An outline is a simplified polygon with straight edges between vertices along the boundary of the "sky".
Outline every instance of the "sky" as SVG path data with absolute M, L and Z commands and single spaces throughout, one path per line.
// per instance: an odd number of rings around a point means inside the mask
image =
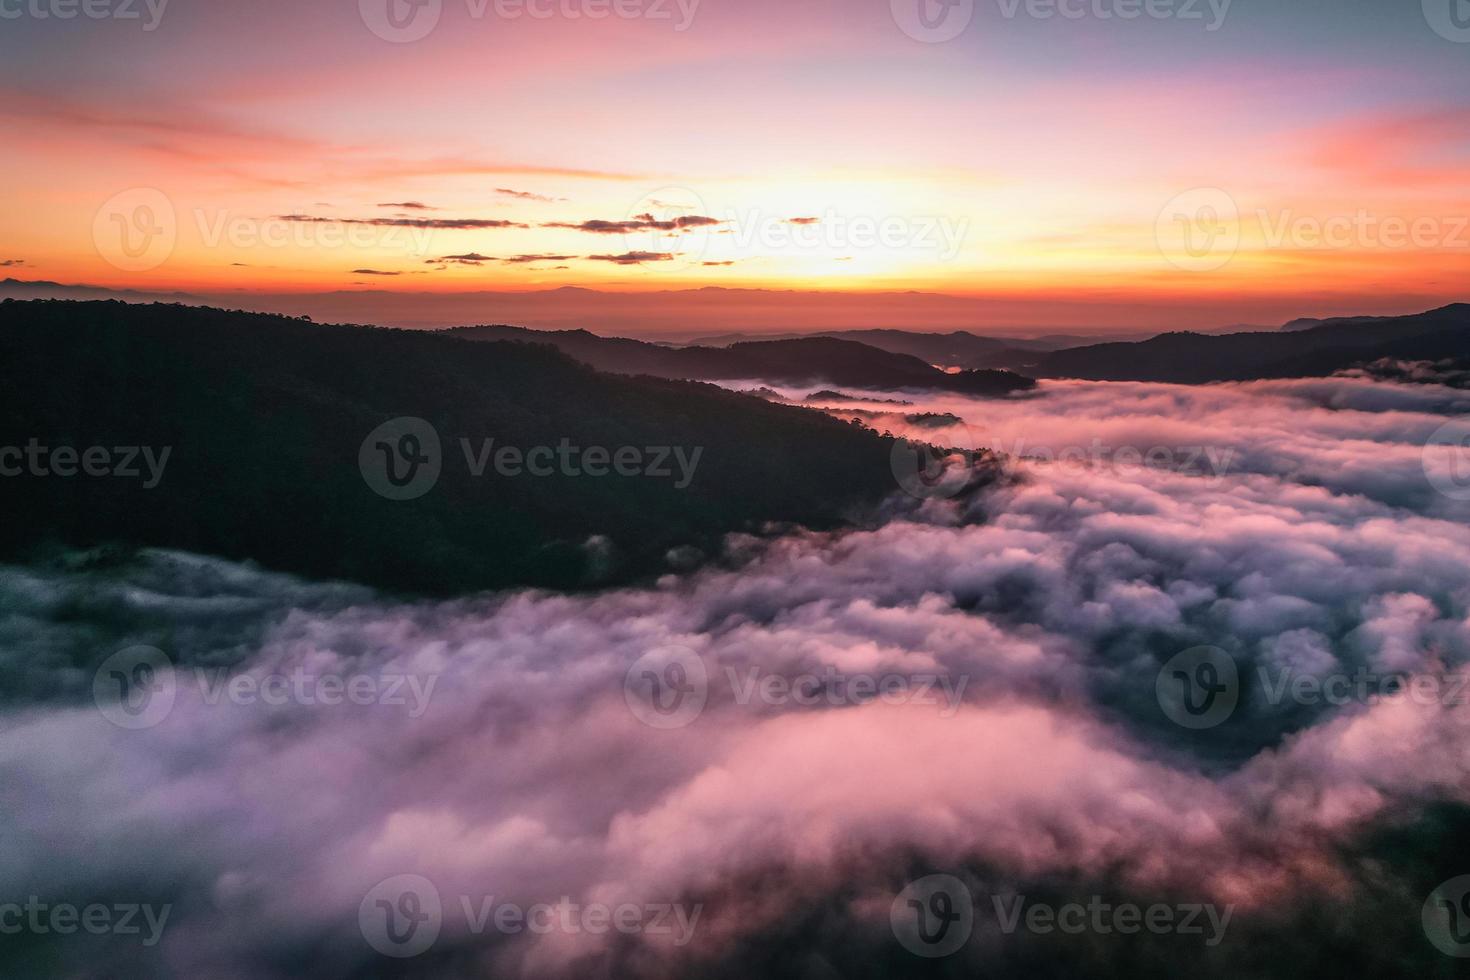
M 937 292 L 975 299 L 975 321 L 1057 327 L 1280 322 L 1299 315 L 1413 312 L 1461 299 L 1470 259 L 1470 14 L 1462 0 L 1414 3 L 1236 0 L 339 0 L 320 3 L 150 0 L 0 0 L 0 132 L 7 177 L 0 189 L 0 273 L 19 279 L 227 295 L 386 291 L 437 296 L 578 287 L 649 294 L 715 287 L 848 293 Z

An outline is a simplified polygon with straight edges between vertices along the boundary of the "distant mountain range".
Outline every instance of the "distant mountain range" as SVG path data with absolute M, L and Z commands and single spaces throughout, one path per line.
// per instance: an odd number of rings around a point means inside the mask
M 944 333 L 902 329 L 845 329 L 803 334 L 711 333 L 692 343 L 652 342 L 599 335 L 585 330 L 545 330 L 506 326 L 454 328 L 462 339 L 547 343 L 596 368 L 617 373 L 700 380 L 764 379 L 775 382 L 885 389 L 919 388 L 990 395 L 1025 389 L 1032 378 L 1162 381 L 1192 383 L 1300 375 L 1313 377 L 1385 360 L 1470 361 L 1466 341 L 1466 304 L 1456 304 L 1419 314 L 1295 319 L 1277 328 L 1230 328 L 1168 333 L 1137 340 L 1092 338 L 1067 333 L 1022 339 L 955 330 Z M 0 298 L 51 296 L 80 299 L 108 296 L 131 302 L 158 301 L 202 305 L 202 297 L 176 293 L 150 293 L 7 279 L 0 282 Z M 553 294 L 585 312 L 589 323 L 606 319 L 598 309 L 631 310 L 622 294 L 568 287 L 523 295 L 526 302 L 540 304 Z M 659 294 L 702 305 L 749 294 L 770 302 L 806 304 L 809 294 L 737 290 L 703 289 Z M 361 309 L 364 321 L 381 322 L 382 304 L 403 304 L 424 294 L 389 295 L 377 290 L 335 295 Z M 243 306 L 312 307 L 312 294 L 289 298 L 240 295 Z M 463 298 L 467 305 L 493 295 L 496 303 L 511 301 L 505 294 L 475 293 Z M 915 293 L 927 303 L 945 298 Z M 844 310 L 852 298 L 833 300 Z
M 699 380 L 757 379 L 794 385 L 821 384 L 884 390 L 927 389 L 982 395 L 999 395 L 1034 387 L 1033 380 L 1007 371 L 971 370 L 944 372 L 920 357 L 885 350 L 855 341 L 822 336 L 737 343 L 727 347 L 675 347 L 622 338 L 604 338 L 585 331 L 536 331 L 510 326 L 479 326 L 452 329 L 444 332 L 462 339 L 548 344 L 597 369 L 616 373 Z
M 1283 332 L 1297 332 L 1314 329 L 1325 326 L 1342 327 L 1379 324 L 1404 318 L 1389 316 L 1355 316 L 1351 317 L 1317 318 L 1302 318 L 1294 319 L 1282 325 L 1279 330 Z
M 0 279 L 0 299 L 32 300 L 40 299 L 95 300 L 116 300 L 148 303 L 157 302 L 199 305 L 204 302 L 201 298 L 188 293 L 161 291 L 156 292 L 85 285 L 73 285 L 44 280 L 27 281 L 10 278 Z
M 415 592 L 451 593 L 516 585 L 574 588 L 667 571 L 670 552 L 691 547 L 713 554 L 727 531 L 758 531 L 769 521 L 831 528 L 897 489 L 890 464 L 892 440 L 813 410 L 771 403 L 704 384 L 600 373 L 549 347 L 519 343 L 471 343 L 446 333 L 311 324 L 297 319 L 183 306 L 110 302 L 0 301 L 0 462 L 7 513 L 26 518 L 0 521 L 0 561 L 37 557 L 49 546 L 160 546 L 257 561 L 270 568 Z M 388 500 L 365 479 L 361 454 L 378 452 L 368 435 L 399 416 L 425 420 L 438 435 L 441 472 L 431 490 L 414 499 Z M 651 473 L 601 473 L 473 474 L 470 457 L 506 448 L 558 447 L 562 445 L 637 450 Z M 95 446 L 139 472 L 135 478 L 79 473 L 79 457 Z M 143 448 L 166 460 L 151 488 Z M 39 473 L 11 450 L 43 449 Z M 673 448 L 699 460 L 692 473 L 678 469 Z M 50 454 L 69 446 L 71 461 Z
M 1038 378 L 1199 383 L 1326 375 L 1382 359 L 1409 360 L 1463 359 L 1470 355 L 1470 304 L 1462 303 L 1404 317 L 1363 317 L 1293 321 L 1280 330 L 1211 336 L 1193 333 L 1169 333 L 1140 342 L 1091 345 L 1020 358 L 1012 362 L 1017 369 Z
M 965 331 L 930 333 L 892 329 L 827 331 L 806 334 L 792 333 L 773 335 L 725 334 L 696 338 L 690 343 L 710 347 L 725 347 L 740 343 L 824 337 L 853 341 L 883 350 L 917 357 L 933 365 L 966 369 L 992 368 L 996 357 L 1019 352 L 1047 351 L 1102 342 L 1142 339 L 1137 336 L 1093 336 L 1057 334 L 1034 338 L 984 336 Z
M 183 294 L 165 294 L 164 301 L 296 316 L 307 315 L 320 322 L 355 322 L 416 329 L 435 329 L 474 323 L 508 323 L 542 330 L 587 329 L 602 335 L 705 344 L 715 334 L 745 334 L 734 340 L 776 339 L 786 334 L 875 329 L 927 332 L 969 331 L 999 339 L 1012 335 L 1079 335 L 1061 346 L 1121 339 L 1139 339 L 1167 328 L 1216 332 L 1222 322 L 1242 319 L 1206 303 L 1121 306 L 1114 302 L 934 293 L 915 291 L 854 291 L 706 287 L 657 289 L 633 279 L 625 289 L 567 286 L 502 289 L 425 289 L 429 276 L 420 258 L 367 281 L 343 268 L 338 287 L 271 292 L 253 285 L 262 270 L 248 266 L 217 268 L 212 274 L 221 284 Z M 159 294 L 86 285 L 10 279 L 0 281 L 0 298 L 157 299 Z M 1345 300 L 1320 312 L 1353 314 L 1369 307 Z M 1300 311 L 1287 305 L 1281 318 Z M 227 285 L 237 275 L 241 287 Z

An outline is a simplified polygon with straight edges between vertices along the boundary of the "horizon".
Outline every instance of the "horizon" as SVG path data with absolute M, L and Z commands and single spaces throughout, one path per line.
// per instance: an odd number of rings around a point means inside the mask
M 0 298 L 117 299 L 129 302 L 170 301 L 291 316 L 307 316 L 322 322 L 358 323 L 413 329 L 433 329 L 493 323 L 544 331 L 583 329 L 595 334 L 687 343 L 728 336 L 771 337 L 850 331 L 892 330 L 925 334 L 968 333 L 1002 339 L 1076 338 L 1084 342 L 1145 338 L 1171 332 L 1223 333 L 1275 331 L 1297 321 L 1366 316 L 1408 316 L 1464 302 L 1456 299 L 1430 308 L 1399 302 L 1380 302 L 1368 308 L 1330 305 L 1268 323 L 1194 321 L 1162 313 L 1154 324 L 1116 315 L 1095 323 L 1029 323 L 995 318 L 995 309 L 960 295 L 911 290 L 860 294 L 790 289 L 779 290 L 709 285 L 655 291 L 619 292 L 572 284 L 515 290 L 484 290 L 447 294 L 372 289 L 282 293 L 158 291 L 7 277 L 0 280 Z M 802 325 L 789 324 L 790 308 L 753 304 L 747 308 L 680 305 L 679 297 L 724 298 L 731 296 L 796 300 L 819 308 L 802 311 Z M 565 299 L 569 294 L 597 305 L 536 302 Z M 686 325 L 694 315 L 702 318 L 697 328 Z M 882 299 L 892 305 L 874 307 Z
M 35 980 L 385 980 L 896 980 L 1440 978 L 1470 959 L 1470 135 L 1470 0 L 0 0 L 0 500 L 0 974 Z
M 4 272 L 63 283 L 209 294 L 418 296 L 443 307 L 569 285 L 654 297 L 704 287 L 821 293 L 847 300 L 912 290 L 972 303 L 967 329 L 1147 330 L 1283 322 L 1302 316 L 1408 313 L 1458 300 L 1470 243 L 1470 107 L 1456 91 L 1465 52 L 1449 0 L 1399 6 L 1307 0 L 1265 7 L 1240 0 L 1159 0 L 1130 13 L 1132 0 L 966 0 L 920 1 L 719 4 L 713 0 L 620 0 L 615 13 L 540 8 L 547 0 L 369 0 L 311 9 L 271 0 L 244 17 L 217 5 L 158 0 L 123 16 L 45 17 L 43 0 L 29 0 L 0 37 L 9 68 L 0 103 L 13 154 L 12 179 L 0 193 Z M 717 105 L 729 139 L 700 135 L 702 105 Z M 801 310 L 770 330 L 835 329 Z M 50 194 L 26 199 L 21 188 L 44 173 Z M 240 45 L 269 47 L 269 63 L 239 56 Z M 367 103 L 359 102 L 361 79 L 377 79 Z

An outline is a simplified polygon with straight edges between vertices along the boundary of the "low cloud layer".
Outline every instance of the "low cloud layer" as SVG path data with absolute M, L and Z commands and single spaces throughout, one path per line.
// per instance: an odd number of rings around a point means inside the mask
M 690 230 L 724 224 L 722 220 L 706 216 L 690 215 L 667 219 L 657 219 L 652 214 L 644 213 L 625 220 L 592 219 L 576 223 L 562 222 L 545 222 L 540 227 L 572 230 L 603 235 L 613 235 L 646 232 L 685 232 Z
M 391 217 L 375 218 L 342 218 L 290 214 L 278 216 L 277 220 L 309 224 L 333 224 L 444 230 L 527 229 L 531 226 L 524 223 L 501 219 L 447 218 L 443 219 Z
M 1448 694 L 1470 659 L 1470 514 L 1426 475 L 1453 476 L 1456 456 L 1423 446 L 1468 400 L 1455 389 L 1348 378 L 1192 388 L 1058 383 L 1006 401 L 934 398 L 872 423 L 904 432 L 906 413 L 964 420 L 916 437 L 1006 450 L 1010 477 L 975 495 L 917 500 L 902 494 L 864 531 L 733 539 L 718 563 L 641 588 L 577 597 L 524 592 L 402 605 L 349 585 L 304 582 L 198 557 L 153 553 L 116 565 L 100 555 L 0 573 L 0 705 L 0 879 L 10 893 L 82 902 L 104 895 L 174 904 L 172 919 L 154 950 L 114 937 L 34 940 L 34 948 L 80 970 L 103 962 L 125 974 L 281 977 L 308 968 L 329 976 L 753 976 L 1020 975 L 1038 971 L 1142 975 L 1285 975 L 1331 959 L 1424 972 L 1448 962 L 1426 939 L 1418 915 L 1431 887 L 1454 874 L 1470 792 L 1470 709 L 1454 697 L 1326 700 L 1273 696 L 1270 679 L 1355 673 L 1432 678 Z M 992 895 L 1228 905 L 1234 917 L 1220 944 L 1205 951 L 1183 937 L 1009 935 L 983 916 Z M 699 907 L 688 943 L 671 931 L 481 930 L 460 905 L 461 901 Z M 978 899 L 974 939 L 946 961 L 917 960 L 894 940 L 889 909 L 908 881 L 933 872 L 957 876 Z M 120 729 L 93 702 L 94 676 L 107 657 L 139 643 L 166 652 L 178 675 L 172 710 L 150 727 Z M 404 874 L 429 880 L 445 905 L 437 940 L 412 960 L 385 960 L 365 938 L 360 912 L 377 883 Z M 1222 650 L 1245 678 L 1232 716 L 1195 730 L 1172 721 L 1157 692 L 1163 666 L 1199 645 Z M 199 678 L 411 678 L 422 700 L 261 704 Z M 702 711 L 670 720 L 636 696 L 645 671 L 702 687 Z M 1171 465 L 1135 465 L 1122 448 L 1172 448 Z M 862 680 L 897 681 L 887 698 L 863 690 Z M 1180 450 L 1213 449 L 1190 466 Z
M 523 200 L 551 203 L 565 201 L 566 199 L 537 193 L 505 188 L 495 188 L 496 194 Z

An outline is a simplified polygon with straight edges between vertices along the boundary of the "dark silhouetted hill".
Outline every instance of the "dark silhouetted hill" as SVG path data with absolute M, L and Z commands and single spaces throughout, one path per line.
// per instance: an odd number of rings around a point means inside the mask
M 290 318 L 181 306 L 106 302 L 0 302 L 0 447 L 170 447 L 171 453 L 158 487 L 144 490 L 139 480 L 99 476 L 0 475 L 5 517 L 0 524 L 0 557 L 20 560 L 51 544 L 163 546 L 256 561 L 271 568 L 416 592 L 439 593 L 514 585 L 583 586 L 661 571 L 667 550 L 688 544 L 709 551 L 725 533 L 777 521 L 827 527 L 896 488 L 889 464 L 890 439 L 810 410 L 774 404 L 702 384 L 599 373 L 548 347 L 508 343 L 470 343 L 439 333 L 314 324 Z M 673 447 L 703 450 L 690 486 L 651 476 L 471 476 L 459 439 L 502 446 Z M 359 451 L 371 430 L 394 417 L 417 417 L 431 422 L 442 442 L 442 474 L 433 489 L 418 499 L 393 502 L 372 491 L 359 469 Z
M 1114 343 L 1067 349 L 1029 360 L 1028 371 L 1038 377 L 1197 383 L 1327 375 L 1381 359 L 1428 360 L 1463 357 L 1470 353 L 1470 304 L 1457 304 L 1405 317 L 1334 318 L 1283 330 L 1210 336 L 1191 333 L 1169 333 L 1137 343 Z

